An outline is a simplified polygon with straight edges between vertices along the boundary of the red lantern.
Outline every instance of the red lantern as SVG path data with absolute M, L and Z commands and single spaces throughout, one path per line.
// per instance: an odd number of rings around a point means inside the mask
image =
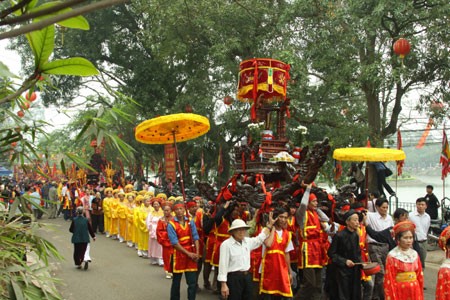
M 224 97 L 223 102 L 224 100 L 224 104 L 228 105 L 226 106 L 232 105 L 232 104 L 234 101 L 233 97 L 229 96 L 225 96 L 227 97 Z
M 410 44 L 407 39 L 401 38 L 394 43 L 393 48 L 394 52 L 398 55 L 399 55 L 402 60 L 407 54 L 409 54 L 411 48 Z
M 93 139 L 90 144 L 90 146 L 95 148 L 96 146 L 97 148 L 97 139 Z

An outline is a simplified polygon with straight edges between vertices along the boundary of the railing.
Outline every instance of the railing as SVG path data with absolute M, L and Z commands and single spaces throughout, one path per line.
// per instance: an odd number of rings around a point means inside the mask
M 416 209 L 416 204 L 411 202 L 396 202 L 395 199 L 390 199 L 390 202 L 389 211 L 392 215 L 397 208 L 402 208 L 410 212 L 417 210 Z

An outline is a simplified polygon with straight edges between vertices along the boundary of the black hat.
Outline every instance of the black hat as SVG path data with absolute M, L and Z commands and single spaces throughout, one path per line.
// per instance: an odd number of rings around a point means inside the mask
M 353 215 L 358 213 L 355 210 L 351 209 L 345 213 L 343 217 L 343 220 L 346 221 Z

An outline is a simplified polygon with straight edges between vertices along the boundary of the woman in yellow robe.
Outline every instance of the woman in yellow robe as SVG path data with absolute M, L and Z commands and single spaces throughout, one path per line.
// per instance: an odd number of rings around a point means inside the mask
M 150 205 L 151 201 L 151 197 L 147 195 L 144 199 L 144 203 L 139 210 L 138 217 L 139 236 L 138 245 L 138 256 L 143 257 L 148 257 L 148 241 L 149 237 L 148 232 L 146 221 L 148 215 L 151 211 L 152 207 Z
M 119 190 L 113 190 L 113 197 L 110 203 L 111 218 L 110 231 L 111 238 L 115 240 L 117 237 L 119 232 L 118 221 L 117 209 L 119 204 L 118 194 Z
M 126 196 L 128 201 L 127 206 L 127 229 L 125 239 L 127 242 L 127 246 L 131 248 L 134 245 L 135 237 L 134 238 L 135 232 L 134 223 L 133 212 L 135 204 L 134 194 L 129 192 Z
M 118 238 L 120 243 L 122 243 L 125 241 L 127 233 L 127 222 L 128 204 L 128 200 L 125 199 L 125 194 L 122 190 L 118 193 L 119 201 L 117 208 L 117 212 L 119 228 L 119 234 Z
M 102 203 L 102 207 L 104 214 L 104 225 L 106 237 L 110 237 L 111 217 L 111 211 L 110 206 L 112 199 L 112 188 L 109 187 L 105 189 L 105 198 L 104 198 Z

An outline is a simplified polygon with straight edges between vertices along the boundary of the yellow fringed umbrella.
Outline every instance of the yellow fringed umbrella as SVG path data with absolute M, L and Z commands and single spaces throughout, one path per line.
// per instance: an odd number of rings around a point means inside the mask
M 358 148 L 339 148 L 334 150 L 333 154 L 333 158 L 337 160 L 344 161 L 372 161 L 370 162 L 379 161 L 397 161 L 404 160 L 406 157 L 404 151 L 395 149 L 377 148 L 362 147 Z
M 175 114 L 158 117 L 144 121 L 136 127 L 135 136 L 136 140 L 142 143 L 151 144 L 168 144 L 186 141 L 196 138 L 208 132 L 210 128 L 209 120 L 206 117 L 190 113 L 178 113 L 180 114 Z
M 209 120 L 206 117 L 190 113 L 178 113 L 180 114 L 175 114 L 158 117 L 144 121 L 135 128 L 135 137 L 138 142 L 149 144 L 174 144 L 176 159 L 180 176 L 180 180 L 183 197 L 185 199 L 185 193 L 182 172 L 176 143 L 190 140 L 198 137 L 208 132 L 210 128 Z

